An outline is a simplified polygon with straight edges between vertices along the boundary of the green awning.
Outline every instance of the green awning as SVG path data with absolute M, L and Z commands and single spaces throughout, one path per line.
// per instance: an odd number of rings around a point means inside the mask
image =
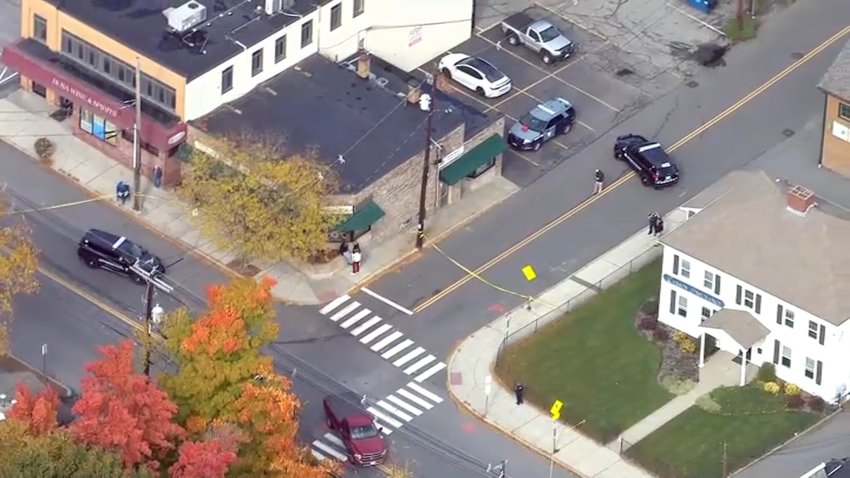
M 500 134 L 494 134 L 470 150 L 440 171 L 440 177 L 442 181 L 452 186 L 457 183 L 481 166 L 487 163 L 497 156 L 505 151 L 508 146 Z
M 342 232 L 361 231 L 367 229 L 386 214 L 374 201 L 369 201 L 360 207 L 348 218 L 334 229 L 337 231 Z

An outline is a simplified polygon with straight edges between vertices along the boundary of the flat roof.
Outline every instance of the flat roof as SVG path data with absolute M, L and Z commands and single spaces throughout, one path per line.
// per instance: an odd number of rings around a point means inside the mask
M 850 318 L 850 249 L 846 245 L 850 232 L 850 221 L 832 214 L 820 206 L 813 207 L 802 217 L 787 210 L 788 185 L 770 178 L 764 171 L 734 171 L 711 188 L 717 195 L 715 199 L 702 198 L 701 202 L 708 205 L 700 212 L 661 239 L 664 244 L 691 256 L 835 325 L 840 325 Z
M 844 45 L 842 49 L 817 86 L 827 93 L 845 100 L 850 100 L 850 39 Z
M 192 122 L 195 127 L 214 136 L 239 138 L 248 134 L 282 139 L 288 150 L 300 152 L 316 151 L 321 161 L 332 164 L 342 180 L 341 192 L 346 194 L 358 192 L 417 154 L 424 150 L 427 113 L 405 100 L 409 82 L 421 84 L 424 78 L 407 75 L 372 55 L 371 69 L 379 78 L 368 80 L 360 79 L 353 70 L 355 60 L 347 60 L 337 65 L 317 53 L 268 81 L 240 99 L 220 107 L 208 115 Z M 436 98 L 437 109 L 432 118 L 433 137 L 435 141 L 464 124 L 466 139 L 494 121 L 499 114 L 486 114 L 438 91 Z M 433 94 L 432 88 L 425 83 L 423 93 Z M 337 163 L 340 155 L 344 157 L 344 164 Z
M 210 70 L 243 51 L 241 44 L 249 48 L 295 22 L 329 0 L 297 0 L 289 10 L 269 16 L 264 11 L 264 0 L 192 0 L 206 7 L 207 19 L 199 28 L 207 32 L 207 41 L 204 54 L 186 46 L 181 39 L 168 33 L 167 19 L 162 12 L 167 8 L 181 5 L 190 1 L 144 0 L 46 0 L 60 10 L 135 51 L 191 80 Z

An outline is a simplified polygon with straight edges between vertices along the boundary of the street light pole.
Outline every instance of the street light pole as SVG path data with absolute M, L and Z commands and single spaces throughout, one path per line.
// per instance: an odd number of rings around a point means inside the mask
M 133 172 L 134 176 L 133 197 L 133 208 L 136 212 L 141 210 L 141 151 L 140 127 L 141 121 L 141 69 L 139 56 L 136 60 L 135 83 L 135 119 L 133 131 L 134 132 L 133 153 Z
M 434 73 L 432 83 L 432 91 L 426 124 L 426 132 L 425 136 L 426 146 L 423 157 L 423 166 L 420 191 L 416 244 L 416 248 L 421 249 L 424 244 L 424 231 L 426 215 L 426 205 L 428 181 L 430 169 L 430 153 L 432 145 L 432 121 L 437 104 L 436 93 L 438 89 L 438 78 L 439 72 Z

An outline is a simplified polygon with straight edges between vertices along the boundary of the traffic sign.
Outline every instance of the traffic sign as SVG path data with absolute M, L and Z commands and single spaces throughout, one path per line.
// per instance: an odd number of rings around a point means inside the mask
M 560 413 L 563 407 L 563 402 L 559 400 L 555 400 L 551 408 L 550 407 L 550 412 L 553 419 L 554 420 L 558 420 L 560 417 Z
M 532 281 L 537 277 L 535 272 L 531 265 L 527 265 L 522 268 L 522 272 L 524 275 L 527 281 Z

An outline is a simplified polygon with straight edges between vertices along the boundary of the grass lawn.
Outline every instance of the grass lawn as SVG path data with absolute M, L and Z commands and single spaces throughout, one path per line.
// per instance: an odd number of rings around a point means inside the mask
M 658 295 L 661 263 L 660 259 L 629 276 L 611 288 L 597 295 L 582 306 L 522 341 L 511 346 L 503 353 L 496 366 L 496 374 L 506 384 L 525 383 L 527 400 L 546 411 L 557 398 L 565 403 L 561 418 L 572 425 L 586 420 L 579 430 L 602 442 L 608 442 L 671 399 L 672 395 L 662 388 L 656 378 L 661 358 L 658 347 L 641 336 L 634 326 L 635 314 L 645 301 Z
M 785 410 L 785 396 L 771 396 L 754 385 L 741 388 L 735 387 L 719 389 L 711 394 L 715 402 L 720 404 L 720 412 L 713 413 L 694 406 L 629 449 L 626 453 L 644 467 L 663 478 L 716 478 L 722 475 L 723 450 L 725 441 L 728 467 L 730 473 L 751 461 L 815 423 L 821 417 L 809 412 Z

